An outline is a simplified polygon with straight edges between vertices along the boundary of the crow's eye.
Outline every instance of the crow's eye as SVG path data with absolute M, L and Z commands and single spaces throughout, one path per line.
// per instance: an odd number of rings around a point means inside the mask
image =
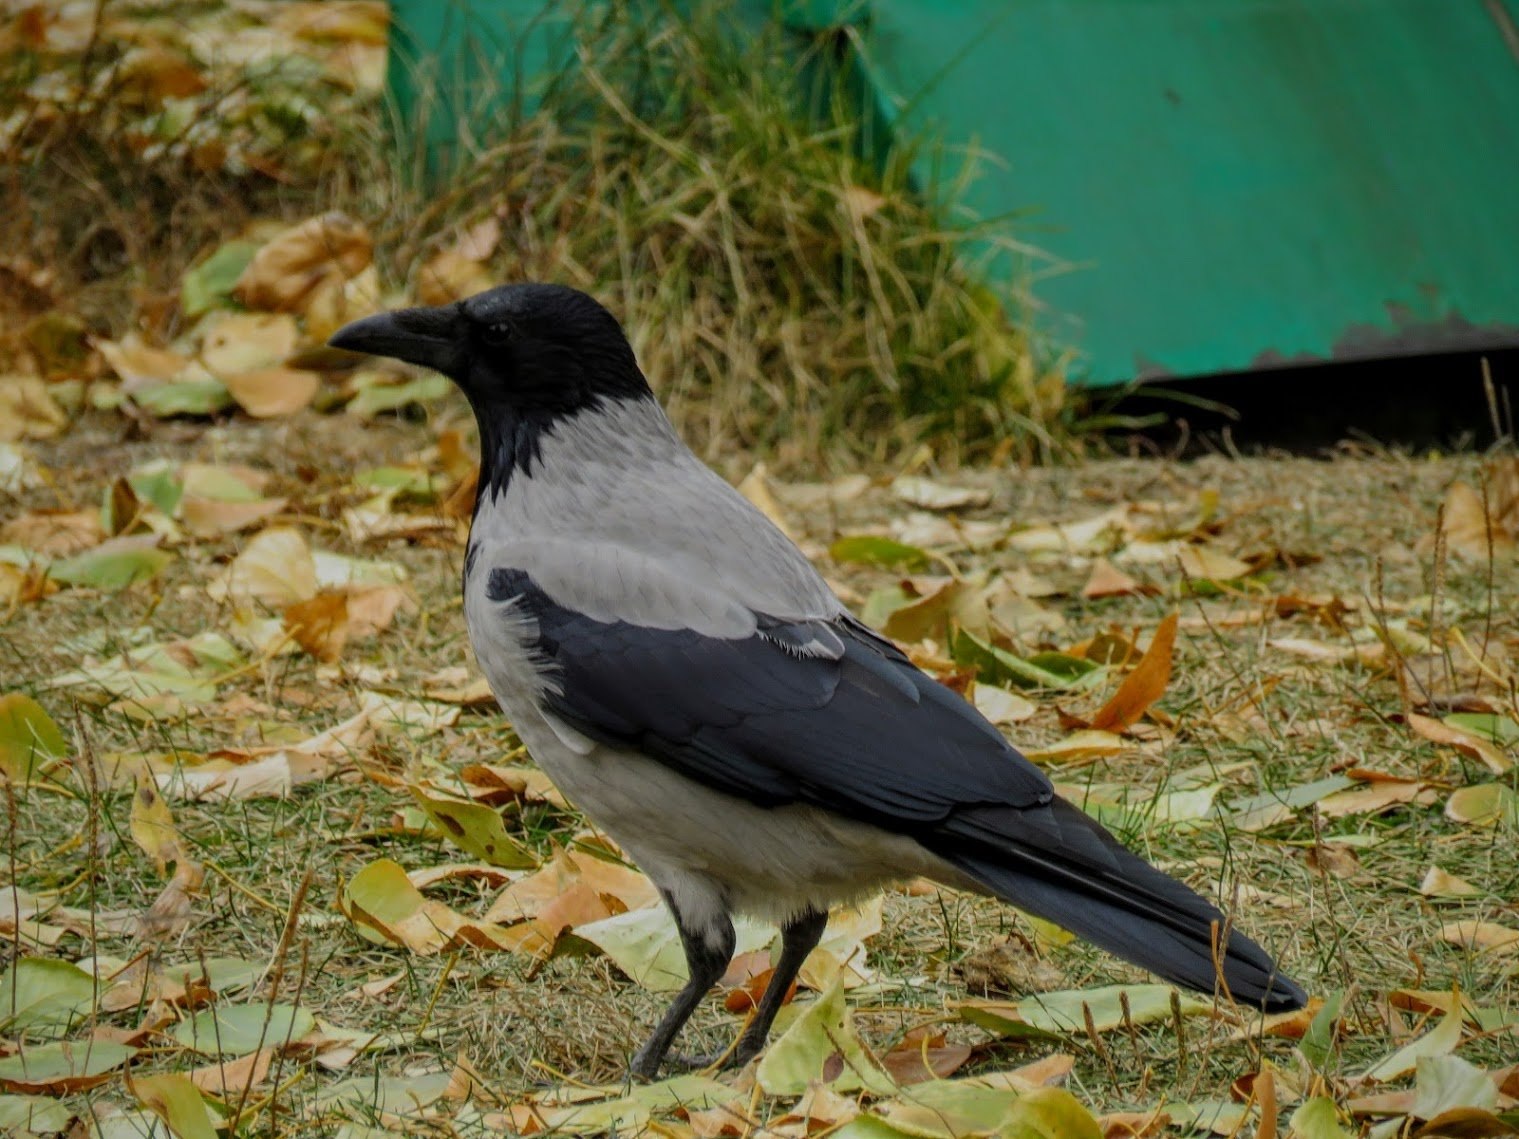
M 506 345 L 513 337 L 513 327 L 507 322 L 497 322 L 484 327 L 481 333 L 481 338 L 487 345 L 496 346 Z

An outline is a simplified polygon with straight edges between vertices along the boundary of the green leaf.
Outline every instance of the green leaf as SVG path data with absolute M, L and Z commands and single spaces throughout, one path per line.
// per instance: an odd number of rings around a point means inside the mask
M 315 1102 L 325 1107 L 342 1105 L 372 1115 L 385 1114 L 413 1117 L 421 1109 L 435 1102 L 446 1093 L 452 1078 L 451 1073 L 445 1071 L 408 1076 L 384 1076 L 366 1075 L 352 1078 L 323 1089 L 316 1094 Z
M 500 813 L 493 807 L 466 799 L 440 794 L 412 785 L 409 789 L 420 807 L 454 844 L 473 856 L 496 866 L 511 869 L 535 868 L 537 861 L 533 854 L 507 833 Z
M 784 1034 L 769 1047 L 756 1070 L 756 1082 L 769 1095 L 800 1095 L 815 1081 L 821 1081 L 840 1093 L 863 1088 L 884 1095 L 896 1090 L 895 1084 L 868 1053 L 854 1031 L 841 982 L 836 981 L 827 992 L 801 1010 Z
M 666 906 L 652 906 L 633 910 L 575 927 L 571 936 L 593 945 L 611 959 L 621 971 L 642 987 L 658 992 L 672 992 L 682 987 L 689 976 L 678 930 Z M 752 952 L 770 945 L 774 938 L 774 928 L 747 918 L 735 919 L 735 954 Z
M 1445 723 L 1486 739 L 1503 747 L 1519 746 L 1519 724 L 1509 717 L 1491 713 L 1455 713 L 1443 717 Z
M 149 502 L 166 516 L 173 517 L 183 494 L 182 484 L 173 465 L 167 462 L 159 461 L 138 468 L 127 475 L 127 482 L 139 499 Z
M 1093 687 L 1105 674 L 1105 670 L 1088 662 L 1079 662 L 1085 669 L 1073 669 L 1069 664 L 1077 659 L 1054 653 L 1040 654 L 1046 664 L 1024 659 L 980 639 L 963 629 L 956 629 L 951 642 L 951 654 L 956 663 L 976 669 L 979 681 L 993 684 L 1054 690 L 1083 690 Z
M 1131 1024 L 1169 1021 L 1173 1017 L 1172 1000 L 1174 989 L 1164 984 L 1138 984 L 1099 987 L 1085 990 L 1069 990 L 1034 994 L 1012 1002 L 969 1000 L 956 1003 L 956 1010 L 963 1019 L 1004 1035 L 1014 1036 L 1063 1033 L 1082 1034 L 1086 1032 L 1086 1009 L 1090 1009 L 1093 1024 L 1097 1031 L 1108 1031 L 1124 1024 L 1123 1008 L 1126 997 Z M 1182 1015 L 1207 1015 L 1212 1013 L 1212 1003 L 1190 994 L 1176 994 Z
M 120 591 L 139 581 L 148 580 L 160 573 L 173 557 L 168 551 L 147 547 L 131 547 L 117 550 L 103 547 L 50 563 L 48 576 L 61 584 L 94 588 L 109 591 Z
M 383 413 L 398 411 L 410 405 L 423 405 L 441 400 L 448 392 L 451 385 L 446 378 L 436 375 L 426 375 L 399 384 L 377 383 L 363 387 L 347 405 L 346 410 L 349 414 L 368 419 Z
M 131 1078 L 129 1082 L 131 1092 L 142 1104 L 162 1120 L 177 1139 L 216 1139 L 216 1122 L 200 1092 L 187 1076 L 179 1073 L 170 1073 Z
M 1351 1139 L 1351 1134 L 1341 1126 L 1334 1101 L 1326 1097 L 1315 1097 L 1307 1100 L 1294 1112 L 1289 1121 L 1289 1134 L 1296 1139 Z
M 46 1037 L 58 1037 L 89 1013 L 94 1000 L 95 982 L 92 976 L 69 962 L 46 958 L 22 958 L 0 976 L 0 1029 L 9 1034 L 30 1030 Z
M 0 1087 L 10 1091 L 61 1094 L 85 1089 L 105 1081 L 111 1072 L 136 1054 L 137 1049 L 124 1044 L 98 1040 L 88 1040 L 22 1047 L 16 1054 L 0 1059 Z
M 1335 989 L 1325 999 L 1325 1003 L 1312 1020 L 1299 1045 L 1299 1050 L 1315 1069 L 1323 1069 L 1332 1051 L 1341 1010 L 1346 995 L 1344 989 Z
M 577 1135 L 623 1134 L 632 1135 L 643 1134 L 653 1116 L 669 1114 L 679 1108 L 702 1110 L 732 1101 L 734 1089 L 713 1079 L 695 1074 L 684 1074 L 633 1089 L 629 1094 L 606 1099 L 589 1099 L 590 1089 L 573 1089 L 569 1094 L 549 1093 L 558 1103 L 535 1104 L 533 1109 L 546 1133 Z
M 1458 1003 L 1455 1010 L 1445 1015 L 1435 1028 L 1396 1051 L 1366 1071 L 1359 1079 L 1383 1082 L 1394 1080 L 1416 1071 L 1420 1060 L 1432 1056 L 1443 1056 L 1453 1052 L 1461 1041 L 1463 1014 Z
M 227 1056 L 245 1055 L 264 1047 L 281 1045 L 306 1035 L 315 1027 L 315 1019 L 309 1011 L 292 1005 L 259 1003 L 206 1008 L 177 1026 L 171 1036 L 183 1046 L 204 1054 Z
M 65 1131 L 74 1117 L 74 1111 L 56 1100 L 40 1096 L 0 1095 L 0 1134 L 19 1135 L 33 1134 L 38 1135 L 54 1134 Z
M 442 478 L 418 467 L 392 466 L 383 466 L 360 472 L 353 479 L 354 484 L 359 488 L 381 491 L 394 491 L 398 495 L 429 502 L 438 496 L 443 485 Z
M 68 750 L 62 733 L 46 711 L 30 696 L 17 692 L 0 696 L 0 777 L 23 787 L 39 776 L 39 770 L 63 758 Z
M 181 280 L 180 307 L 185 318 L 192 321 L 214 308 L 227 307 L 231 302 L 234 284 L 260 248 L 258 243 L 240 239 L 234 239 L 223 244 L 201 263 L 185 273 Z
M 180 415 L 207 416 L 226 410 L 235 404 L 233 397 L 221 382 L 214 379 L 171 381 L 140 388 L 132 393 L 132 400 L 146 412 L 161 419 Z
M 1461 788 L 1451 794 L 1445 808 L 1445 815 L 1454 821 L 1479 826 L 1491 826 L 1502 825 L 1519 828 L 1519 793 L 1504 783 L 1490 782 Z
M 886 569 L 917 572 L 927 568 L 931 560 L 929 554 L 920 548 L 884 537 L 865 535 L 840 537 L 829 549 L 830 558 L 842 564 L 857 564 Z
M 1026 1092 L 980 1086 L 973 1079 L 932 1081 L 915 1085 L 899 1098 L 877 1106 L 883 1120 L 897 1133 L 919 1139 L 959 1139 L 963 1136 L 998 1136 L 1010 1139 L 1098 1139 L 1104 1132 L 1090 1111 L 1063 1088 L 1045 1087 Z

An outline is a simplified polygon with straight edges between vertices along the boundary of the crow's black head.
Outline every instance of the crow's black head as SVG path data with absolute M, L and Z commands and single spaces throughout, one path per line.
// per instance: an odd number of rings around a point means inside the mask
M 368 317 L 344 326 L 328 340 L 332 347 L 395 358 L 435 370 L 455 381 L 469 399 L 480 429 L 481 453 L 480 486 L 502 493 L 516 472 L 531 474 L 544 442 L 563 418 L 602 407 L 607 401 L 653 397 L 618 321 L 592 297 L 568 287 L 532 283 L 501 286 L 448 305 L 405 309 Z
M 334 347 L 396 358 L 433 369 L 453 379 L 465 392 L 481 420 L 501 416 L 557 417 L 594 407 L 605 399 L 645 396 L 651 394 L 618 321 L 592 297 L 565 286 L 529 283 L 501 286 L 449 305 L 405 309 L 361 319 L 340 329 L 328 342 Z

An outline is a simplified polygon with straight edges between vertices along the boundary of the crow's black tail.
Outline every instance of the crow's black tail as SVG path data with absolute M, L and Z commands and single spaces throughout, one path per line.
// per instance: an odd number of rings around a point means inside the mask
M 1252 940 L 1226 928 L 1222 912 L 1192 890 L 1140 859 L 1074 806 L 1057 798 L 1047 807 L 1025 810 L 976 808 L 953 819 L 927 845 L 988 892 L 1035 915 L 1052 922 L 1176 984 L 1209 993 L 1226 988 L 1235 1000 L 1273 1013 L 1302 1007 L 1307 993 L 1278 971 L 1272 958 Z

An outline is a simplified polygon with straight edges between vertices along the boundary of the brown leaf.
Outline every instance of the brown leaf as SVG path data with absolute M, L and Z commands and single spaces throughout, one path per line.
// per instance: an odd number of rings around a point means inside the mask
M 1504 955 L 1519 953 L 1519 930 L 1482 920 L 1463 920 L 1444 924 L 1440 930 L 1440 940 L 1471 950 Z
M 63 510 L 41 509 L 26 512 L 11 519 L 0 527 L 0 544 L 14 544 L 37 552 L 54 556 L 64 556 L 83 551 L 100 543 L 106 536 L 101 524 L 100 513 L 95 510 Z
M 1161 622 L 1145 653 L 1132 673 L 1127 676 L 1116 692 L 1092 720 L 1092 727 L 1097 730 L 1123 732 L 1131 728 L 1164 693 L 1170 678 L 1174 644 L 1179 615 L 1173 612 Z
M 1411 780 L 1383 779 L 1363 788 L 1357 788 L 1328 795 L 1315 804 L 1316 812 L 1325 817 L 1342 817 L 1350 815 L 1380 813 L 1405 804 L 1430 805 L 1437 801 L 1437 793 L 1421 781 Z
M 497 282 L 490 272 L 476 259 L 467 257 L 455 249 L 445 249 L 434 256 L 421 267 L 417 279 L 417 295 L 421 303 L 429 305 L 445 305 L 488 289 Z
M 234 1059 L 215 1062 L 187 1072 L 189 1079 L 202 1092 L 224 1098 L 237 1096 L 264 1083 L 271 1063 L 280 1049 L 269 1047 Z
M 268 418 L 289 415 L 310 405 L 320 389 L 321 377 L 315 372 L 280 366 L 273 366 L 219 377 L 235 400 L 251 417 Z
M 136 924 L 135 935 L 142 941 L 160 945 L 184 932 L 189 926 L 192 911 L 191 898 L 198 893 L 205 876 L 201 865 L 185 857 L 177 863 L 173 877 L 150 907 L 140 915 Z
M 1161 1109 L 1148 1112 L 1120 1112 L 1104 1114 L 1097 1119 L 1105 1139 L 1147 1139 L 1165 1130 L 1171 1124 L 1171 1117 Z
M 1493 774 L 1501 775 L 1507 772 L 1512 764 L 1502 750 L 1491 741 L 1475 734 L 1433 718 L 1410 712 L 1407 716 L 1408 725 L 1415 733 L 1432 742 L 1452 747 L 1465 756 L 1483 763 Z
M 945 1079 L 969 1061 L 974 1049 L 968 1045 L 946 1045 L 944 1033 L 920 1029 L 907 1034 L 899 1044 L 881 1058 L 881 1062 L 896 1083 L 903 1086 L 935 1079 Z
M 12 442 L 24 439 L 43 439 L 55 436 L 68 426 L 68 417 L 52 398 L 44 381 L 38 377 L 22 375 L 0 376 L 0 442 Z
M 283 612 L 284 625 L 304 650 L 321 661 L 330 663 L 339 660 L 350 631 L 347 592 L 339 590 L 324 590 L 308 600 L 299 601 L 287 606 Z
M 1512 553 L 1519 541 L 1519 458 L 1511 457 L 1495 460 L 1484 468 L 1485 493 L 1464 481 L 1455 481 L 1448 489 L 1441 516 L 1441 530 L 1448 549 L 1479 561 L 1487 559 L 1490 551 L 1502 555 Z
M 233 286 L 236 298 L 248 308 L 261 311 L 288 312 L 301 310 L 316 289 L 329 279 L 353 278 L 371 264 L 373 242 L 363 224 L 335 210 L 289 228 L 261 248 Z
M 1097 558 L 1093 564 L 1091 575 L 1082 591 L 1082 596 L 1089 600 L 1122 596 L 1153 595 L 1159 591 L 1155 587 L 1146 585 L 1115 567 L 1105 558 Z
M 212 537 L 235 533 L 253 528 L 287 509 L 288 501 L 282 498 L 235 501 L 198 496 L 187 493 L 181 497 L 177 514 L 190 533 L 200 537 Z

